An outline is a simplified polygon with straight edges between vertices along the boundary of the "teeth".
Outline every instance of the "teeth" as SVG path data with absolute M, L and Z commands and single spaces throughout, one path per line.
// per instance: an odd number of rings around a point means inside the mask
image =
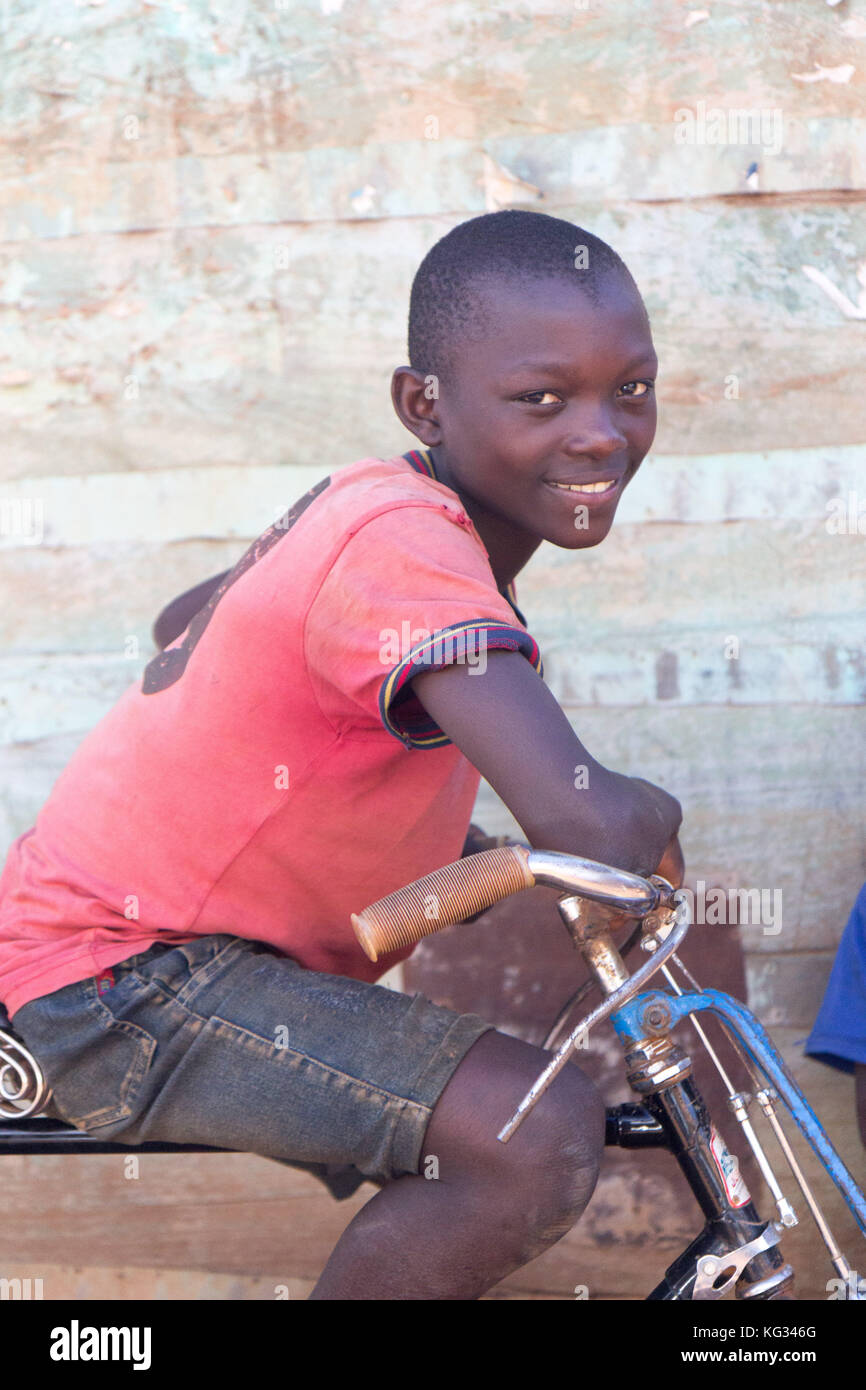
M 590 483 L 573 485 L 561 483 L 555 483 L 552 485 L 568 490 L 586 493 L 597 493 L 605 491 L 613 485 L 615 481 L 614 479 Z

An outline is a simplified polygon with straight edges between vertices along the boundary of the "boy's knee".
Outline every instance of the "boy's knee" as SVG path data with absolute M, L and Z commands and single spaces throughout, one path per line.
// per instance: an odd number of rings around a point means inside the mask
M 586 1208 L 597 1184 L 604 1148 L 605 1107 L 600 1094 L 594 1084 L 574 1067 L 567 1067 L 561 1077 L 527 1117 L 517 1134 L 525 1137 L 520 1153 L 515 1149 L 511 1162 L 517 1184 L 542 1228 L 541 1233 L 556 1239 L 572 1227 Z M 516 1142 L 514 1137 L 505 1148 Z
M 545 1095 L 507 1144 L 496 1143 L 497 1153 L 490 1157 L 474 1190 L 481 1227 L 498 1231 L 497 1239 L 516 1266 L 528 1263 L 568 1233 L 582 1216 L 592 1196 L 599 1175 L 604 1135 L 604 1106 L 593 1084 L 576 1072 L 576 1080 L 568 1079 Z
M 495 1228 L 524 1263 L 568 1232 L 582 1214 L 596 1186 L 604 1144 L 605 1105 L 595 1085 L 572 1063 L 564 1068 L 506 1144 L 495 1137 L 550 1057 L 548 1053 L 505 1035 L 490 1033 L 483 1037 L 460 1067 L 435 1112 L 425 1143 L 425 1153 L 438 1153 L 441 1175 L 471 1187 L 474 1216 L 483 1230 Z

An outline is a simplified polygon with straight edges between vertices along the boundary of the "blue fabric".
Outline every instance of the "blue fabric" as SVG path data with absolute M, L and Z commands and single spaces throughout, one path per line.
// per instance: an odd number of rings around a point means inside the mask
M 819 1060 L 846 1072 L 853 1072 L 855 1063 L 866 1064 L 866 884 L 864 884 L 854 905 L 838 948 L 822 1005 L 806 1044 L 805 1052 Z

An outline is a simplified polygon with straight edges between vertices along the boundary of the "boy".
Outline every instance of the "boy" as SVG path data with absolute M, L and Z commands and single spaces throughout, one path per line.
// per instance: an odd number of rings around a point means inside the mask
M 681 881 L 680 804 L 660 788 L 607 770 L 582 745 L 542 679 L 539 652 L 517 607 L 512 581 L 544 538 L 569 550 L 600 544 L 655 434 L 655 358 L 646 311 L 628 270 L 608 245 L 573 224 L 541 214 L 508 210 L 462 223 L 429 251 L 412 282 L 408 365 L 394 371 L 391 394 L 397 415 L 423 447 L 391 460 L 364 459 L 319 483 L 251 547 L 174 642 L 83 742 L 35 823 L 12 847 L 0 886 L 0 996 L 48 1077 L 57 1114 L 108 1139 L 202 1142 L 305 1164 L 351 1164 L 382 1187 L 343 1233 L 311 1297 L 318 1299 L 475 1299 L 566 1234 L 594 1191 L 603 1140 L 603 1102 L 577 1066 L 567 1067 L 508 1146 L 495 1136 L 549 1056 L 485 1022 L 374 985 L 401 953 L 372 966 L 349 928 L 350 913 L 460 855 L 481 774 L 508 804 L 531 844 Z M 424 1155 L 437 1156 L 439 1181 L 423 1178 Z

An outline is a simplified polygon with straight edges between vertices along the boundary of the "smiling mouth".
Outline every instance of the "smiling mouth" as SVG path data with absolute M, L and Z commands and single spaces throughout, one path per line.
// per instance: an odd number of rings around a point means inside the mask
M 602 495 L 615 489 L 620 481 L 617 477 L 612 479 L 602 480 L 592 482 L 571 484 L 558 482 L 549 483 L 549 485 L 561 490 L 584 495 Z

